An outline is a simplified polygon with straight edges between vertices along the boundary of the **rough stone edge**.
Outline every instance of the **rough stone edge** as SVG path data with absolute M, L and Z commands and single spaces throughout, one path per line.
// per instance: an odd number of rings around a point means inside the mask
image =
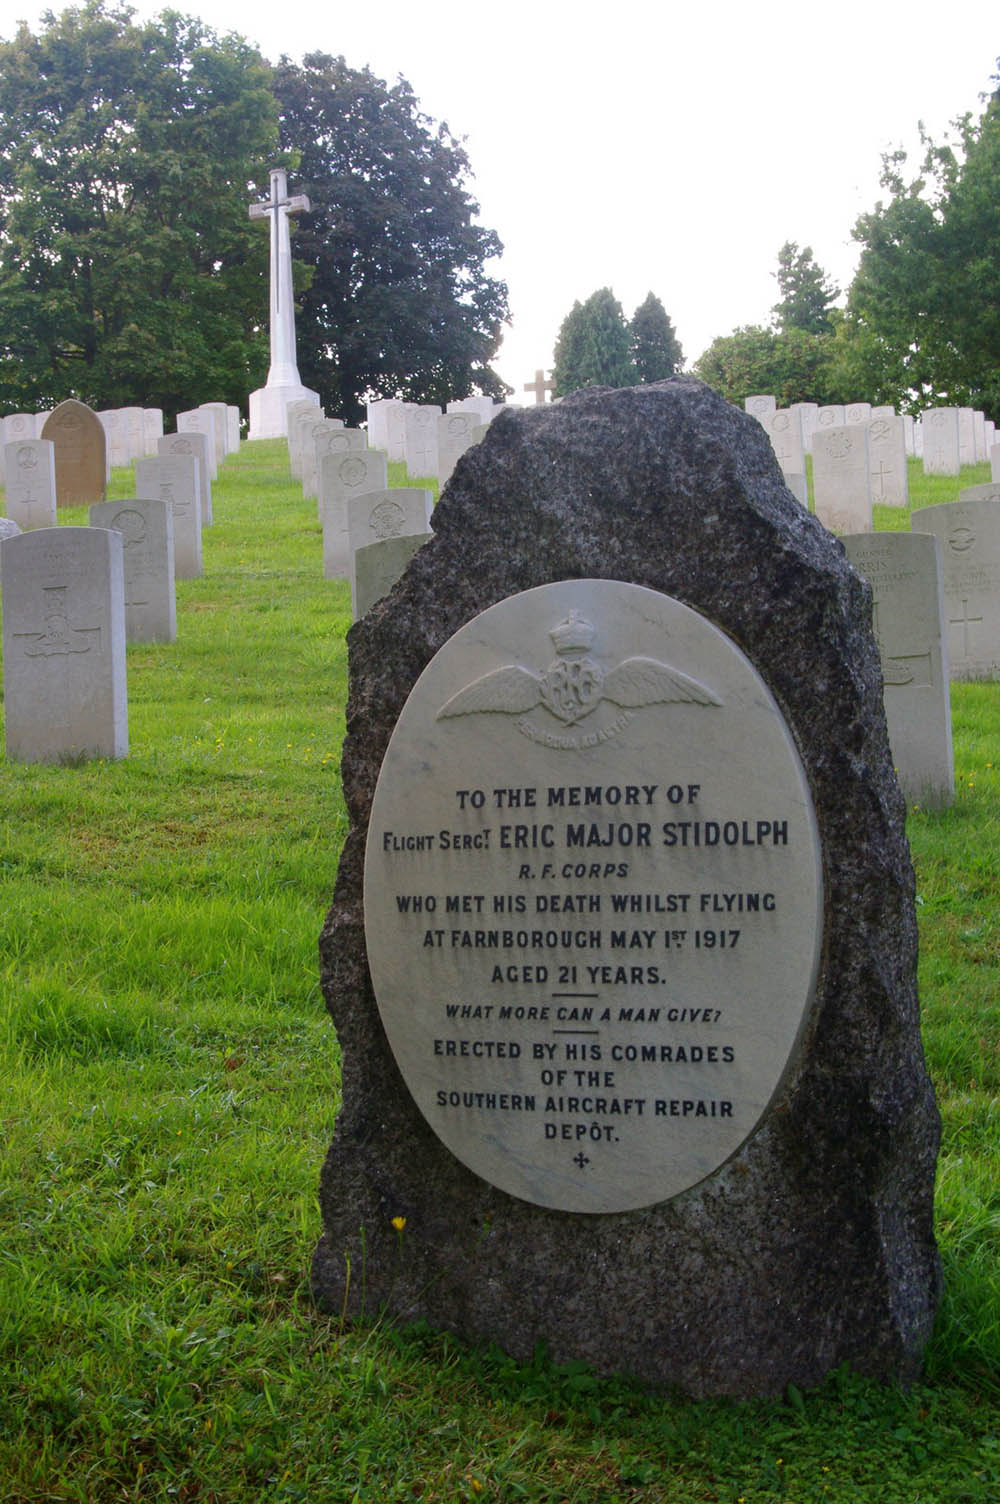
M 870 627 L 870 592 L 831 535 L 789 495 L 761 426 L 694 382 L 682 379 L 652 387 L 581 394 L 558 406 L 507 411 L 462 458 L 435 514 L 435 534 L 396 587 L 349 635 L 351 687 L 342 774 L 351 824 L 321 945 L 324 989 L 343 1049 L 343 1105 L 321 1183 L 325 1231 L 314 1256 L 314 1293 L 328 1310 L 426 1320 L 470 1340 L 493 1339 L 522 1359 L 544 1338 L 555 1361 L 582 1358 L 597 1368 L 677 1384 L 691 1394 L 751 1395 L 815 1383 L 842 1361 L 878 1378 L 912 1379 L 933 1320 L 941 1280 L 932 1230 L 933 1171 L 940 1129 L 919 1041 L 912 872 L 882 715 L 880 666 Z M 739 643 L 772 688 L 803 755 L 821 832 L 828 911 L 810 1040 L 763 1125 L 721 1170 L 679 1198 L 638 1213 L 572 1219 L 519 1201 L 486 1184 L 447 1154 L 410 1099 L 381 1029 L 366 964 L 361 893 L 367 814 L 385 747 L 411 685 L 438 648 L 468 619 L 496 601 L 554 578 L 623 578 L 675 596 L 712 619 Z M 628 500 L 632 472 L 645 476 L 635 507 Z M 394 1215 L 408 1218 L 402 1240 L 390 1225 Z

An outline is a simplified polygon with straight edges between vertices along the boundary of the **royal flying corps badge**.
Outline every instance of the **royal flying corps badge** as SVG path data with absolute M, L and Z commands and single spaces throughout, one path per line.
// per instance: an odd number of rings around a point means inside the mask
M 566 725 L 572 725 L 590 715 L 605 699 L 628 709 L 664 703 L 691 703 L 717 707 L 723 703 L 709 688 L 666 664 L 646 657 L 631 656 L 607 671 L 589 654 L 595 637 L 595 627 L 575 609 L 549 632 L 558 656 L 541 675 L 519 664 L 507 665 L 483 675 L 451 697 L 438 712 L 437 719 L 488 712 L 515 715 L 524 713 L 541 704 Z

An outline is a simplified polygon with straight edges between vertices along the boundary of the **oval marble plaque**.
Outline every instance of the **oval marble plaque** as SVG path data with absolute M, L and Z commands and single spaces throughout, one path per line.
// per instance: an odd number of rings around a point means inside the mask
M 391 738 L 374 796 L 365 855 L 365 929 L 372 981 L 388 1040 L 414 1100 L 442 1142 L 470 1169 L 504 1191 L 545 1207 L 595 1214 L 631 1210 L 668 1199 L 710 1175 L 737 1150 L 766 1113 L 805 1030 L 823 931 L 820 843 L 807 782 L 788 727 L 766 685 L 734 642 L 697 612 L 655 591 L 617 581 L 568 579 L 502 600 L 465 625 L 443 646 L 414 686 Z

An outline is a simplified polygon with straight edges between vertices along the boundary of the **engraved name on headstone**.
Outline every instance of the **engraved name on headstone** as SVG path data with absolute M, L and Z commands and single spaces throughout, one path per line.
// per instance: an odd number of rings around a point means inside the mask
M 557 582 L 510 598 L 477 617 L 447 643 L 414 687 L 384 759 L 369 826 L 364 886 L 368 958 L 383 1023 L 407 1085 L 434 1131 L 462 1162 L 513 1196 L 565 1211 L 610 1213 L 640 1208 L 679 1194 L 719 1167 L 752 1132 L 780 1084 L 810 1006 L 822 931 L 819 843 L 807 784 L 791 737 L 765 685 L 736 646 L 702 617 L 671 598 L 618 581 Z M 686 1027 L 672 1031 L 682 999 Z
M 462 460 L 435 511 L 435 535 L 350 633 L 351 708 L 341 771 L 350 824 L 321 946 L 324 991 L 343 1047 L 342 1104 L 321 1184 L 324 1231 L 313 1262 L 313 1290 L 325 1310 L 419 1319 L 525 1358 L 543 1341 L 554 1358 L 680 1385 L 691 1393 L 760 1394 L 812 1382 L 845 1360 L 886 1376 L 916 1375 L 940 1287 L 932 1217 L 938 1122 L 919 1043 L 912 871 L 885 725 L 870 590 L 823 527 L 789 496 L 761 425 L 689 378 L 506 411 Z

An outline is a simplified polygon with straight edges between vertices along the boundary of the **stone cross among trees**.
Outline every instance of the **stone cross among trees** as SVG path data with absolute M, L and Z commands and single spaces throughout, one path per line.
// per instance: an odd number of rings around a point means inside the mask
M 540 369 L 536 371 L 535 381 L 524 384 L 524 392 L 534 392 L 536 404 L 545 403 L 545 393 L 553 391 L 553 380 L 546 381 L 544 370 Z
M 318 395 L 302 386 L 297 367 L 292 283 L 289 214 L 309 211 L 311 201 L 304 195 L 288 196 L 286 173 L 282 168 L 270 172 L 271 190 L 270 199 L 250 205 L 249 214 L 252 219 L 270 218 L 270 364 L 266 386 L 250 394 L 250 422 L 249 437 L 253 439 L 285 436 L 287 432 L 287 404 L 297 400 L 319 400 Z

